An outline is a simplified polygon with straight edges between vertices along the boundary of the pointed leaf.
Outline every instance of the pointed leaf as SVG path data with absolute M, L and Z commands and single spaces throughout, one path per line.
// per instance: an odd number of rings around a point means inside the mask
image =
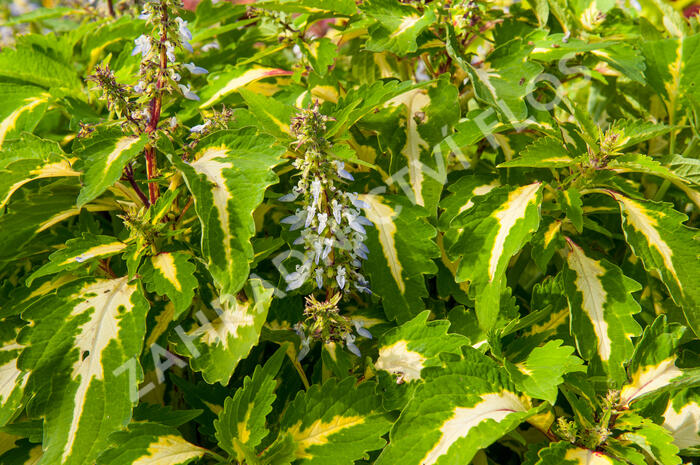
M 546 400 L 551 404 L 555 405 L 559 385 L 564 382 L 563 375 L 572 372 L 587 371 L 579 357 L 573 356 L 574 348 L 569 346 L 562 346 L 562 340 L 548 341 L 544 346 L 534 348 L 525 361 L 515 364 L 507 362 L 505 366 L 516 386 L 530 397 Z
M 363 194 L 358 197 L 369 206 L 365 210 L 366 217 L 374 223 L 374 227 L 367 229 L 367 245 L 370 251 L 366 265 L 372 286 L 372 291 L 382 297 L 384 310 L 388 318 L 402 323 L 411 319 L 425 308 L 421 298 L 428 296 L 423 275 L 436 273 L 437 268 L 431 258 L 439 256 L 439 251 L 432 239 L 437 232 L 424 218 L 428 215 L 423 208 L 414 205 L 404 197 Z
M 539 138 L 532 143 L 525 147 L 518 158 L 499 164 L 498 168 L 524 167 L 557 168 L 572 166 L 578 163 L 577 157 L 572 155 L 564 144 L 560 141 L 552 137 Z
M 70 176 L 76 176 L 80 174 L 72 168 L 72 159 L 67 158 L 57 143 L 43 140 L 24 132 L 22 139 L 15 141 L 6 141 L 0 154 L 2 155 L 0 163 L 0 208 L 4 207 L 14 192 L 24 185 L 34 180 L 44 178 Z
M 389 51 L 401 56 L 416 51 L 418 46 L 416 41 L 420 33 L 434 22 L 436 18 L 432 8 L 425 8 L 422 13 L 409 4 L 403 4 L 396 0 L 373 0 L 363 3 L 362 8 L 365 14 L 377 22 L 369 30 L 370 39 L 366 45 L 367 49 L 374 52 Z
M 30 275 L 26 282 L 29 287 L 35 279 L 63 271 L 73 270 L 80 267 L 84 263 L 96 259 L 108 257 L 116 254 L 127 248 L 126 244 L 111 236 L 99 235 L 94 235 L 90 233 L 83 233 L 82 237 L 68 240 L 64 248 L 53 253 L 49 257 L 49 263 L 47 263 Z
M 132 423 L 126 431 L 114 433 L 110 438 L 112 446 L 103 452 L 97 461 L 97 465 L 185 465 L 193 462 L 203 457 L 208 451 L 192 444 L 183 439 L 177 429 L 159 424 L 146 422 Z
M 3 107 L 0 111 L 0 148 L 2 148 L 5 140 L 11 139 L 17 136 L 23 131 L 32 132 L 45 113 L 50 95 L 40 88 L 32 86 L 20 86 L 13 84 L 0 84 L 0 99 L 3 103 Z
M 219 73 L 213 73 L 209 76 L 208 80 L 210 84 L 202 94 L 200 99 L 204 102 L 199 105 L 200 109 L 208 108 L 223 99 L 230 94 L 250 83 L 269 77 L 291 75 L 292 71 L 287 71 L 275 68 L 255 67 L 251 68 L 245 67 L 241 67 Z
M 238 445 L 242 445 L 254 451 L 268 433 L 266 426 L 266 417 L 272 410 L 272 404 L 276 398 L 274 392 L 277 386 L 276 375 L 286 355 L 287 345 L 283 345 L 266 363 L 264 367 L 256 367 L 252 377 L 246 377 L 241 388 L 237 390 L 234 396 L 226 399 L 223 410 L 219 414 L 218 419 L 214 421 L 214 425 L 219 446 L 241 463 L 245 458 L 245 454 Z
M 141 153 L 148 141 L 147 137 L 143 135 L 139 137 L 133 136 L 125 136 L 120 129 L 97 133 L 82 143 L 81 151 L 76 152 L 78 156 L 84 159 L 87 166 L 83 178 L 83 187 L 77 200 L 78 207 L 82 206 L 96 198 L 116 182 L 120 178 L 127 163 Z
M 20 340 L 28 346 L 19 359 L 20 368 L 33 370 L 30 385 L 36 396 L 35 403 L 45 418 L 45 452 L 40 464 L 90 464 L 106 446 L 109 434 L 122 428 L 129 420 L 138 385 L 140 369 L 138 362 L 145 332 L 145 321 L 148 304 L 135 284 L 129 284 L 127 278 L 111 279 L 91 279 L 67 285 L 57 293 L 35 303 L 23 315 L 34 324 L 20 333 Z
M 488 329 L 494 325 L 497 319 L 501 288 L 506 268 L 512 256 L 516 254 L 538 228 L 540 219 L 541 183 L 535 183 L 515 188 L 507 186 L 499 187 L 482 196 L 473 198 L 474 206 L 457 216 L 451 223 L 451 229 L 457 230 L 457 237 L 448 252 L 452 260 L 461 259 L 456 278 L 457 282 L 470 281 L 470 291 L 474 292 L 477 302 L 477 314 L 482 328 Z M 489 294 L 489 299 L 481 298 Z
M 421 379 L 421 371 L 424 367 L 440 364 L 438 354 L 446 352 L 460 353 L 460 347 L 469 344 L 468 338 L 459 334 L 446 334 L 450 324 L 447 320 L 426 321 L 431 313 L 426 310 L 411 320 L 383 334 L 379 344 L 379 356 L 375 364 L 376 369 L 386 371 L 399 377 L 402 381 L 409 382 Z
M 391 421 L 382 410 L 379 397 L 376 393 L 376 384 L 372 382 L 364 382 L 355 386 L 356 378 L 348 377 L 340 382 L 333 378 L 321 386 L 313 385 L 308 391 L 299 393 L 293 402 L 287 409 L 280 423 L 280 439 L 290 434 L 295 444 L 294 455 L 299 464 L 330 465 L 352 465 L 356 460 L 367 458 L 367 452 L 379 449 L 384 446 L 385 440 L 381 438 L 390 429 Z
M 262 327 L 265 322 L 272 297 L 273 291 L 263 287 L 259 279 L 251 279 L 245 293 L 239 293 L 234 299 L 211 303 L 220 307 L 216 308 L 218 317 L 212 321 L 203 320 L 205 315 L 200 316 L 201 326 L 196 325 L 186 334 L 182 333 L 175 342 L 175 352 L 190 357 L 190 365 L 193 370 L 201 371 L 204 379 L 211 384 L 217 382 L 226 385 L 238 364 L 258 342 Z
M 202 253 L 209 262 L 208 268 L 224 296 L 234 294 L 242 288 L 249 273 L 249 264 L 254 258 L 254 251 L 249 239 L 256 233 L 252 213 L 262 201 L 266 188 L 278 181 L 271 169 L 280 162 L 279 157 L 285 149 L 273 145 L 273 137 L 260 135 L 253 130 L 247 129 L 239 131 L 220 131 L 202 140 L 192 162 L 186 163 L 178 156 L 170 154 L 170 160 L 183 174 L 188 187 L 194 198 L 195 208 L 202 226 Z
M 569 249 L 565 279 L 566 292 L 571 314 L 573 331 L 581 355 L 588 360 L 600 360 L 609 376 L 619 384 L 625 379 L 624 365 L 632 355 L 633 349 L 631 338 L 641 334 L 641 329 L 632 316 L 641 310 L 631 293 L 641 290 L 641 285 L 623 275 L 621 269 L 604 259 L 596 260 L 587 256 L 583 249 L 567 238 Z
M 175 307 L 174 319 L 178 318 L 190 305 L 194 296 L 194 290 L 199 285 L 194 275 L 196 267 L 189 261 L 190 255 L 183 252 L 162 252 L 147 259 L 139 270 L 142 279 L 150 292 L 154 292 L 160 295 L 167 295 Z
M 640 200 L 634 200 L 618 193 L 608 192 L 620 205 L 622 217 L 622 227 L 626 239 L 636 256 L 639 257 L 648 271 L 657 271 L 676 304 L 682 307 L 690 327 L 696 334 L 700 334 L 700 275 L 695 269 L 700 252 L 700 241 L 695 240 L 696 231 L 682 224 L 687 219 L 686 215 L 676 211 L 666 204 Z
M 469 463 L 479 450 L 488 446 L 512 430 L 533 413 L 527 399 L 507 390 L 493 388 L 484 383 L 472 382 L 466 383 L 464 377 L 459 375 L 444 375 L 430 380 L 419 387 L 413 398 L 404 409 L 391 431 L 389 444 L 376 461 L 376 465 L 385 465 L 399 463 L 410 465 L 456 464 Z

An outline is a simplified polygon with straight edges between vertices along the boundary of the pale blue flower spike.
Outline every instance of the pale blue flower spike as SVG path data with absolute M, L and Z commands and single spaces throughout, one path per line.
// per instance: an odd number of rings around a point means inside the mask
M 296 200 L 298 196 L 297 192 L 293 192 L 284 195 L 278 198 L 278 201 L 283 202 L 291 202 Z

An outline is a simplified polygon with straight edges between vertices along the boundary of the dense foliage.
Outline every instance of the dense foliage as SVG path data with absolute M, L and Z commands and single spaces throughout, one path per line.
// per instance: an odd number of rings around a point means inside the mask
M 700 455 L 700 181 L 700 26 L 687 1 L 539 0 L 522 1 L 264 0 L 250 5 L 204 0 L 188 11 L 176 0 L 116 1 L 37 6 L 23 1 L 0 4 L 0 277 L 0 464 L 80 465 L 285 464 L 347 465 L 680 464 Z

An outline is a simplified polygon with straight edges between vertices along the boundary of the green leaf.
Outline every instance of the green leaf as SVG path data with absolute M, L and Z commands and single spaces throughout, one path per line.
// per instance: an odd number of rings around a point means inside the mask
M 400 152 L 392 154 L 392 173 L 391 182 L 397 182 L 408 198 L 414 203 L 425 207 L 432 216 L 435 212 L 446 178 L 445 158 L 447 154 L 443 155 L 439 144 L 443 141 L 443 137 L 458 120 L 460 115 L 457 107 L 451 104 L 458 99 L 458 90 L 447 80 L 443 78 L 427 88 L 417 88 L 401 94 L 388 101 L 385 105 L 393 109 L 398 118 L 397 127 L 399 135 Z
M 528 462 L 527 465 L 625 465 L 625 463 L 618 460 L 605 453 L 582 448 L 565 441 L 553 442 L 538 452 L 538 460 L 534 462 Z
M 10 420 L 14 417 L 21 404 L 23 397 L 24 389 L 29 378 L 28 374 L 17 367 L 17 360 L 24 346 L 17 343 L 17 334 L 24 324 L 19 318 L 5 319 L 0 326 L 0 426 L 4 426 Z
M 654 459 L 660 465 L 678 465 L 682 463 L 681 458 L 677 455 L 679 451 L 678 447 L 673 444 L 673 438 L 668 431 L 665 430 L 663 426 L 653 423 L 650 419 L 644 418 L 634 413 L 628 411 L 623 413 L 616 419 L 615 426 L 622 430 L 629 430 L 619 436 L 619 440 L 628 441 L 641 449 Z
M 620 135 L 616 141 L 615 148 L 620 149 L 629 148 L 647 140 L 662 136 L 672 131 L 674 128 L 655 122 L 636 120 L 616 120 L 612 126 Z
M 377 22 L 369 30 L 370 38 L 365 45 L 368 50 L 375 52 L 389 51 L 401 56 L 416 51 L 418 47 L 417 40 L 419 35 L 437 19 L 431 7 L 425 7 L 422 13 L 410 4 L 403 4 L 396 0 L 371 0 L 363 3 L 362 8 L 365 14 Z
M 402 382 L 410 382 L 422 379 L 421 374 L 422 369 L 427 366 L 433 366 L 441 364 L 438 354 L 445 352 L 460 354 L 460 347 L 469 344 L 469 340 L 460 334 L 446 334 L 450 324 L 448 320 L 436 320 L 428 322 L 430 311 L 426 310 L 411 320 L 383 334 L 379 344 L 379 356 L 375 364 L 375 368 L 386 371 L 392 375 L 396 375 Z
M 61 271 L 67 271 L 77 269 L 85 263 L 95 259 L 108 257 L 116 254 L 124 250 L 128 245 L 111 236 L 99 235 L 94 235 L 90 233 L 83 233 L 82 237 L 71 239 L 67 241 L 64 248 L 53 253 L 49 257 L 49 262 L 44 265 L 29 276 L 26 281 L 27 286 L 30 286 L 35 279 L 57 273 Z
M 99 196 L 112 185 L 119 180 L 125 167 L 130 161 L 141 153 L 148 142 L 148 138 L 144 135 L 140 136 L 125 136 L 121 130 L 111 130 L 104 132 L 98 132 L 89 139 L 82 142 L 82 147 L 76 154 L 85 160 L 87 167 L 82 180 L 83 186 L 77 200 L 77 205 L 80 207 L 90 202 Z
M 272 357 L 268 359 L 264 367 L 257 366 L 252 377 L 246 377 L 241 388 L 236 391 L 235 395 L 226 399 L 223 410 L 218 414 L 218 419 L 214 421 L 214 425 L 219 446 L 231 456 L 240 462 L 244 461 L 245 455 L 240 445 L 254 451 L 269 432 L 266 426 L 266 417 L 272 410 L 272 405 L 277 396 L 273 393 L 277 387 L 276 375 L 280 368 L 288 349 L 287 345 L 283 345 Z
M 612 380 L 619 384 L 625 380 L 624 365 L 632 355 L 633 349 L 631 338 L 641 334 L 641 330 L 633 315 L 639 312 L 640 307 L 631 294 L 643 288 L 637 282 L 623 275 L 619 267 L 604 259 L 598 260 L 588 257 L 582 248 L 567 238 L 569 250 L 566 260 L 567 267 L 564 276 L 567 297 L 571 313 L 572 327 L 577 328 L 574 333 L 580 353 L 587 360 L 599 360 Z
M 695 456 L 697 453 L 697 449 L 700 444 L 700 397 L 697 389 L 679 391 L 671 397 L 663 414 L 664 419 L 663 426 L 670 433 L 673 438 L 673 442 L 679 449 L 684 450 L 695 449 Z
M 3 101 L 3 106 L 0 110 L 0 148 L 2 148 L 5 140 L 18 136 L 21 132 L 25 131 L 32 132 L 37 125 L 47 109 L 50 95 L 40 88 L 33 86 L 23 86 L 2 83 L 0 86 L 0 101 Z
M 330 2 L 323 0 L 262 0 L 257 2 L 256 7 L 267 9 L 274 11 L 279 11 L 295 13 L 321 14 L 325 15 L 330 14 L 353 15 L 357 10 L 356 3 L 352 0 L 341 0 Z
M 53 87 L 63 87 L 71 89 L 81 89 L 81 83 L 74 69 L 68 64 L 58 60 L 43 51 L 25 44 L 19 44 L 16 49 L 4 48 L 0 53 L 0 77 L 12 78 L 46 88 Z
M 174 319 L 178 318 L 191 305 L 194 294 L 194 290 L 199 286 L 194 274 L 196 267 L 189 261 L 190 255 L 183 252 L 162 252 L 162 253 L 149 257 L 139 269 L 139 274 L 150 292 L 154 292 L 160 295 L 167 295 L 175 307 Z
M 535 183 L 515 188 L 507 186 L 496 188 L 484 195 L 473 199 L 474 206 L 464 211 L 451 222 L 450 228 L 456 231 L 457 237 L 448 252 L 452 260 L 460 259 L 456 278 L 457 282 L 470 281 L 470 292 L 474 292 L 477 302 L 477 314 L 481 328 L 490 329 L 497 320 L 501 287 L 507 266 L 510 260 L 522 247 L 538 228 L 540 219 L 541 183 Z
M 238 67 L 230 70 L 218 73 L 213 73 L 208 77 L 209 84 L 201 94 L 202 103 L 198 106 L 201 109 L 207 108 L 219 102 L 227 96 L 248 84 L 265 78 L 279 76 L 291 75 L 292 72 L 276 68 L 256 67 Z
M 47 231 L 58 224 L 79 214 L 81 210 L 75 206 L 75 199 L 78 194 L 78 188 L 74 185 L 60 182 L 48 186 L 44 186 L 37 190 L 22 192 L 22 197 L 16 199 L 7 207 L 9 211 L 0 216 L 0 228 L 3 232 L 3 246 L 0 250 L 0 263 L 9 261 L 29 253 L 48 252 L 48 247 L 57 240 Z M 118 210 L 120 206 L 112 200 L 104 200 L 85 206 L 86 211 L 94 212 Z M 31 242 L 38 234 L 45 239 L 40 241 Z
M 663 98 L 670 116 L 671 125 L 675 122 L 675 114 L 681 106 L 698 99 L 700 95 L 700 85 L 698 85 L 698 76 L 700 76 L 700 33 L 685 37 L 664 39 L 653 41 L 644 41 L 640 44 L 647 63 L 646 75 L 650 86 Z
M 669 181 L 684 192 L 696 205 L 700 205 L 700 194 L 692 184 L 692 180 L 687 179 L 681 175 L 648 156 L 637 154 L 627 154 L 616 158 L 609 163 L 607 167 L 619 173 L 633 172 L 644 173 L 658 176 Z M 672 160 L 689 166 L 681 156 L 676 155 Z
M 0 152 L 2 159 L 0 163 L 0 208 L 5 207 L 13 194 L 21 187 L 34 180 L 45 178 L 71 176 L 76 176 L 80 174 L 72 168 L 73 159 L 67 158 L 56 142 L 41 139 L 24 132 L 21 139 L 14 141 L 6 141 Z
M 661 315 L 650 325 L 646 327 L 642 336 L 637 342 L 634 354 L 628 367 L 629 381 L 620 391 L 620 403 L 626 406 L 647 395 L 680 386 L 688 381 L 700 384 L 700 376 L 697 371 L 686 374 L 676 366 L 676 351 L 685 332 L 686 328 L 678 324 L 668 324 L 665 315 Z
M 328 138 L 338 134 L 343 134 L 362 118 L 370 113 L 390 100 L 404 93 L 428 84 L 417 85 L 410 81 L 401 81 L 391 80 L 386 82 L 380 81 L 374 82 L 370 85 L 364 85 L 354 89 L 349 90 L 343 99 L 340 99 L 338 103 L 331 112 L 335 120 L 328 123 L 328 129 L 325 136 Z
M 376 461 L 377 465 L 401 463 L 407 465 L 431 465 L 439 463 L 468 464 L 479 450 L 488 446 L 517 427 L 522 422 L 534 413 L 529 404 L 529 400 L 501 387 L 492 386 L 485 380 L 454 374 L 446 374 L 427 381 L 419 387 L 391 430 L 389 444 Z
M 545 400 L 554 406 L 558 393 L 558 386 L 563 383 L 563 375 L 573 372 L 586 371 L 582 360 L 573 355 L 574 348 L 569 346 L 562 346 L 562 340 L 551 340 L 541 347 L 537 347 L 532 350 L 525 361 L 517 364 L 506 362 L 505 366 L 517 388 L 531 397 Z
M 641 200 L 635 200 L 615 192 L 607 192 L 619 203 L 622 217 L 622 227 L 627 241 L 635 255 L 640 258 L 647 271 L 657 271 L 676 304 L 682 307 L 690 328 L 697 334 L 700 334 L 700 275 L 694 268 L 700 254 L 700 242 L 694 239 L 698 231 L 681 224 L 687 219 L 686 215 L 676 211 L 667 204 Z
M 527 167 L 550 168 L 558 168 L 572 166 L 578 163 L 577 157 L 572 157 L 566 146 L 560 141 L 552 137 L 539 138 L 532 143 L 525 147 L 518 158 L 499 164 L 498 168 Z
M 291 436 L 295 446 L 294 455 L 298 464 L 331 465 L 351 465 L 357 460 L 368 458 L 367 452 L 379 449 L 385 445 L 385 440 L 381 438 L 391 428 L 391 420 L 381 409 L 381 401 L 376 392 L 376 383 L 367 381 L 355 386 L 356 381 L 354 377 L 348 377 L 339 382 L 334 378 L 321 385 L 313 385 L 307 392 L 300 392 L 286 410 L 280 422 L 280 435 L 277 441 L 286 441 L 285 436 Z
M 201 458 L 209 452 L 208 450 L 194 445 L 183 439 L 177 429 L 155 423 L 145 422 L 131 423 L 127 430 L 122 432 L 117 432 L 110 436 L 111 447 L 102 453 L 96 463 L 98 465 L 185 465 L 193 462 Z
M 202 372 L 203 379 L 211 384 L 218 382 L 224 385 L 228 383 L 237 365 L 258 342 L 262 327 L 265 322 L 272 297 L 273 291 L 263 287 L 259 279 L 251 279 L 244 293 L 239 293 L 233 299 L 211 302 L 219 316 L 212 321 L 200 321 L 201 327 L 195 324 L 187 334 L 182 334 L 174 343 L 174 350 L 179 354 L 190 357 L 190 365 L 193 370 Z
M 363 194 L 358 197 L 369 206 L 365 210 L 366 217 L 374 223 L 374 227 L 367 229 L 367 243 L 370 253 L 365 265 L 372 284 L 372 291 L 382 297 L 384 311 L 389 319 L 402 323 L 411 319 L 425 308 L 422 299 L 428 295 L 425 285 L 424 275 L 437 273 L 437 268 L 432 259 L 439 256 L 439 250 L 432 239 L 436 234 L 435 228 L 424 219 L 427 215 L 424 209 L 399 196 L 383 196 L 372 194 Z
M 303 41 L 301 44 L 302 50 L 309 61 L 312 67 L 320 76 L 324 76 L 328 72 L 329 68 L 334 62 L 337 56 L 337 45 L 330 39 L 325 37 L 312 42 Z
M 278 140 L 287 142 L 291 140 L 290 131 L 290 125 L 291 119 L 296 110 L 291 105 L 287 105 L 277 99 L 249 91 L 245 89 L 240 89 L 240 94 L 244 99 L 249 109 L 257 119 L 264 131 L 276 137 Z
M 89 279 L 69 284 L 56 293 L 38 301 L 23 313 L 23 317 L 34 323 L 20 333 L 19 341 L 27 346 L 19 360 L 19 368 L 32 371 L 29 386 L 35 395 L 32 406 L 45 418 L 44 431 L 44 455 L 41 463 L 60 464 L 90 464 L 106 446 L 108 435 L 128 424 L 140 379 L 140 367 L 138 362 L 145 333 L 145 321 L 148 304 L 135 283 L 131 285 L 126 278 L 112 279 Z
M 571 188 L 559 192 L 559 200 L 563 210 L 576 229 L 580 234 L 583 230 L 583 212 L 580 192 L 575 188 Z
M 262 201 L 267 187 L 276 183 L 278 179 L 271 169 L 280 162 L 279 158 L 285 149 L 274 145 L 273 137 L 258 134 L 252 129 L 238 131 L 228 130 L 215 133 L 201 140 L 193 162 L 185 163 L 177 155 L 169 154 L 170 161 L 183 173 L 187 185 L 194 198 L 194 205 L 202 226 L 202 253 L 208 261 L 208 268 L 219 288 L 224 299 L 242 289 L 249 272 L 249 264 L 254 258 L 254 251 L 249 239 L 256 233 L 252 213 Z

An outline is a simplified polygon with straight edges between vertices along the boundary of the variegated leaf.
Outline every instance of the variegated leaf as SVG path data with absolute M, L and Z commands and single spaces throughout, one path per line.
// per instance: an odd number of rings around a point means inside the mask
M 678 38 L 672 38 L 650 41 L 645 41 L 640 45 L 646 60 L 647 68 L 645 73 L 650 86 L 664 98 L 671 124 L 675 124 L 675 115 L 682 105 L 697 99 L 700 94 L 700 89 L 697 83 L 697 77 L 700 73 L 700 33 Z
M 421 379 L 421 372 L 424 367 L 440 364 L 438 354 L 446 352 L 460 353 L 460 347 L 469 344 L 469 339 L 459 334 L 447 334 L 450 323 L 446 320 L 427 321 L 431 311 L 426 310 L 408 322 L 383 334 L 379 344 L 379 355 L 374 367 L 396 376 L 403 382 L 410 382 Z
M 634 412 L 630 411 L 626 411 L 619 415 L 615 423 L 617 428 L 625 432 L 619 436 L 620 440 L 636 446 L 654 459 L 657 463 L 665 465 L 680 465 L 682 461 L 678 454 L 679 450 L 677 446 L 673 444 L 673 438 L 669 432 L 662 426 L 655 423 L 650 418 L 645 418 Z
M 27 286 L 30 286 L 35 279 L 57 273 L 61 271 L 73 270 L 94 259 L 105 258 L 119 253 L 125 249 L 128 245 L 111 236 L 99 235 L 94 235 L 90 233 L 83 233 L 82 237 L 68 240 L 64 248 L 52 253 L 49 257 L 49 263 L 47 263 L 32 273 L 26 281 Z
M 466 378 L 460 374 L 446 374 L 429 380 L 419 387 L 391 430 L 389 444 L 376 461 L 376 465 L 386 465 L 398 463 L 410 465 L 459 464 L 469 463 L 479 450 L 488 446 L 515 428 L 535 412 L 528 399 L 506 389 L 491 384 L 483 378 Z
M 19 368 L 33 371 L 28 386 L 34 393 L 32 408 L 38 410 L 44 417 L 44 453 L 39 465 L 91 464 L 107 444 L 107 436 L 128 424 L 141 372 L 138 362 L 145 333 L 145 321 L 148 304 L 135 283 L 131 285 L 126 278 L 112 279 L 89 279 L 66 285 L 55 294 L 38 301 L 23 313 L 23 317 L 34 323 L 20 333 L 19 341 L 27 346 L 19 360 Z
M 637 282 L 623 275 L 619 267 L 604 259 L 597 260 L 587 256 L 582 248 L 567 238 L 569 248 L 565 278 L 566 293 L 571 313 L 572 328 L 576 328 L 574 333 L 579 351 L 586 360 L 599 360 L 612 380 L 619 384 L 625 380 L 624 365 L 632 355 L 633 349 L 631 338 L 641 334 L 641 329 L 633 315 L 639 312 L 640 307 L 631 294 L 643 288 Z
M 399 185 L 408 198 L 414 203 L 425 207 L 431 215 L 436 213 L 436 208 L 443 186 L 446 182 L 445 154 L 440 153 L 439 144 L 459 118 L 458 108 L 450 104 L 458 98 L 458 90 L 446 79 L 440 79 L 428 88 L 417 88 L 401 94 L 388 101 L 385 106 L 395 109 L 399 127 L 400 147 L 392 156 L 391 168 L 392 174 L 391 180 Z
M 662 426 L 667 429 L 672 436 L 674 444 L 681 450 L 690 449 L 694 449 L 696 455 L 700 446 L 700 394 L 697 389 L 684 390 L 677 393 L 671 397 L 663 414 L 664 421 Z
M 202 102 L 198 108 L 205 109 L 220 101 L 230 94 L 250 83 L 269 77 L 291 75 L 292 71 L 287 71 L 275 68 L 255 67 L 251 68 L 247 67 L 239 67 L 231 70 L 213 74 L 209 76 L 209 85 L 201 96 Z
M 274 392 L 277 387 L 276 375 L 290 346 L 286 343 L 266 362 L 264 367 L 257 366 L 252 377 L 246 377 L 241 388 L 236 391 L 235 395 L 226 399 L 223 410 L 218 414 L 218 419 L 214 421 L 214 425 L 219 446 L 223 449 L 232 457 L 241 462 L 246 458 L 246 449 L 254 451 L 269 432 L 266 426 L 266 417 L 272 410 L 272 404 L 276 397 Z
M 542 448 L 538 453 L 537 460 L 532 462 L 528 462 L 527 465 L 619 465 L 624 465 L 628 462 L 621 462 L 605 452 L 595 451 L 579 447 L 566 441 L 551 442 L 548 447 Z
M 682 307 L 690 327 L 696 334 L 700 334 L 700 275 L 695 268 L 700 256 L 700 241 L 695 240 L 698 231 L 681 224 L 687 219 L 686 215 L 676 211 L 667 204 L 629 198 L 621 194 L 609 191 L 610 195 L 619 203 L 622 216 L 622 227 L 626 239 L 635 255 L 639 257 L 648 271 L 657 271 L 676 304 Z
M 650 394 L 700 383 L 700 374 L 697 369 L 686 372 L 676 366 L 677 355 L 676 351 L 685 332 L 686 328 L 678 324 L 668 324 L 665 315 L 661 315 L 650 325 L 646 327 L 642 336 L 637 342 L 634 354 L 627 370 L 629 374 L 629 381 L 620 391 L 620 404 L 627 406 L 640 398 Z
M 96 465 L 185 465 L 198 460 L 207 454 L 208 450 L 194 445 L 185 440 L 175 428 L 155 423 L 145 422 L 135 422 L 130 424 L 126 431 L 113 433 L 110 437 L 111 447 L 104 451 L 97 460 Z
M 293 454 L 299 464 L 328 465 L 352 465 L 355 461 L 368 457 L 367 453 L 381 448 L 386 444 L 382 436 L 391 428 L 391 419 L 383 412 L 380 399 L 376 392 L 376 384 L 370 381 L 364 382 L 356 386 L 355 377 L 349 377 L 339 381 L 333 378 L 322 385 L 313 385 L 307 392 L 300 392 L 288 408 L 281 420 L 278 443 L 291 436 L 294 446 Z
M 674 171 L 648 156 L 637 154 L 627 154 L 616 158 L 608 164 L 608 168 L 620 173 L 634 172 L 650 174 L 657 176 L 669 181 L 684 192 L 696 205 L 700 206 L 700 192 L 692 184 L 692 180 L 684 178 L 681 174 Z M 684 158 L 676 155 L 675 159 L 680 161 Z
M 190 357 L 190 365 L 193 370 L 201 371 L 204 379 L 209 383 L 219 382 L 224 385 L 228 383 L 237 365 L 257 343 L 270 306 L 273 290 L 264 288 L 259 279 L 251 279 L 246 289 L 231 299 L 211 302 L 218 315 L 210 320 L 201 312 L 196 313 L 200 324 L 195 324 L 186 335 L 183 331 L 174 341 L 176 353 Z
M 24 185 L 36 179 L 69 176 L 77 176 L 81 174 L 72 168 L 72 160 L 67 157 L 56 142 L 44 140 L 30 134 L 25 133 L 21 139 L 6 142 L 0 153 L 0 208 L 4 207 L 14 192 Z
M 195 207 L 202 226 L 202 252 L 209 262 L 208 268 L 224 297 L 235 294 L 242 288 L 249 273 L 249 264 L 254 258 L 254 252 L 250 240 L 255 233 L 255 225 L 252 213 L 262 201 L 266 188 L 279 180 L 271 169 L 280 162 L 279 158 L 285 149 L 273 145 L 275 140 L 269 136 L 257 134 L 254 130 L 245 129 L 238 131 L 227 130 L 215 133 L 200 142 L 193 161 L 189 163 L 182 161 L 179 156 L 169 154 L 171 162 L 182 171 L 188 187 L 194 198 Z
M 368 228 L 367 241 L 370 253 L 365 266 L 371 279 L 372 290 L 383 299 L 383 307 L 388 318 L 402 323 L 411 319 L 425 308 L 421 298 L 428 296 L 424 275 L 436 273 L 437 268 L 432 259 L 439 256 L 439 251 L 432 239 L 437 231 L 424 219 L 427 215 L 424 209 L 399 196 L 382 196 L 370 194 L 363 194 L 358 197 L 369 206 L 365 210 L 366 217 L 375 224 L 373 228 Z
M 83 206 L 99 196 L 119 179 L 127 163 L 141 153 L 149 139 L 144 135 L 139 137 L 124 135 L 121 130 L 109 130 L 102 132 L 98 132 L 83 142 L 81 147 L 77 154 L 82 159 L 86 166 L 82 180 L 83 186 L 77 200 L 78 207 Z
M 3 103 L 0 113 L 0 149 L 3 148 L 4 141 L 11 139 L 17 136 L 23 131 L 31 132 L 36 126 L 44 114 L 48 105 L 50 95 L 40 88 L 32 86 L 20 86 L 13 84 L 2 83 L 0 86 L 0 99 Z
M 562 346 L 562 340 L 553 340 L 548 342 L 544 346 L 533 349 L 524 361 L 514 364 L 506 361 L 505 366 L 516 386 L 530 397 L 546 400 L 554 406 L 558 393 L 558 387 L 563 381 L 563 375 L 573 372 L 586 371 L 582 360 L 573 355 L 574 348 L 569 346 Z
M 50 247 L 62 244 L 63 240 L 50 234 L 50 229 L 56 225 L 75 216 L 80 214 L 81 209 L 75 206 L 75 199 L 78 194 L 78 187 L 74 184 L 73 179 L 68 182 L 58 182 L 32 190 L 24 189 L 19 193 L 0 218 L 0 229 L 3 235 L 3 246 L 0 250 L 0 267 L 20 257 L 38 253 L 46 253 L 51 251 Z M 119 204 L 112 199 L 101 199 L 84 207 L 85 210 L 93 212 L 120 210 Z M 31 241 L 38 236 L 43 239 Z
M 196 267 L 189 261 L 190 255 L 183 252 L 162 252 L 162 253 L 149 257 L 139 269 L 140 274 L 149 291 L 162 295 L 166 295 L 174 305 L 174 313 L 173 318 L 177 319 L 184 311 L 188 309 L 194 297 L 194 290 L 199 285 L 194 275 Z
M 396 0 L 373 0 L 363 3 L 362 8 L 366 15 L 374 19 L 377 23 L 369 29 L 370 40 L 366 44 L 367 49 L 375 52 L 390 51 L 398 55 L 403 55 L 416 51 L 418 46 L 416 40 L 421 32 L 435 21 L 435 14 L 431 8 L 425 8 L 422 13 L 416 8 L 409 4 L 403 4 Z
M 473 206 L 454 218 L 450 225 L 451 229 L 456 230 L 456 238 L 448 252 L 452 260 L 460 259 L 456 282 L 468 281 L 477 301 L 477 314 L 481 326 L 486 329 L 491 328 L 497 320 L 501 288 L 503 284 L 505 271 L 510 259 L 515 255 L 538 228 L 540 219 L 541 183 L 534 183 L 514 188 L 507 186 L 497 188 L 484 195 L 472 199 Z
M 30 443 L 24 443 L 26 444 L 19 443 L 17 446 L 0 455 L 0 465 L 37 465 L 39 462 L 43 454 L 42 447 L 40 444 L 35 445 Z
M 3 426 L 15 415 L 21 404 L 24 390 L 29 377 L 27 372 L 20 370 L 17 365 L 17 360 L 24 346 L 17 343 L 16 337 L 23 324 L 17 317 L 3 320 L 0 324 L 0 426 Z
M 554 168 L 566 167 L 575 165 L 578 161 L 578 157 L 570 153 L 567 147 L 559 140 L 552 137 L 539 138 L 524 148 L 519 157 L 498 165 L 499 168 L 525 167 Z

